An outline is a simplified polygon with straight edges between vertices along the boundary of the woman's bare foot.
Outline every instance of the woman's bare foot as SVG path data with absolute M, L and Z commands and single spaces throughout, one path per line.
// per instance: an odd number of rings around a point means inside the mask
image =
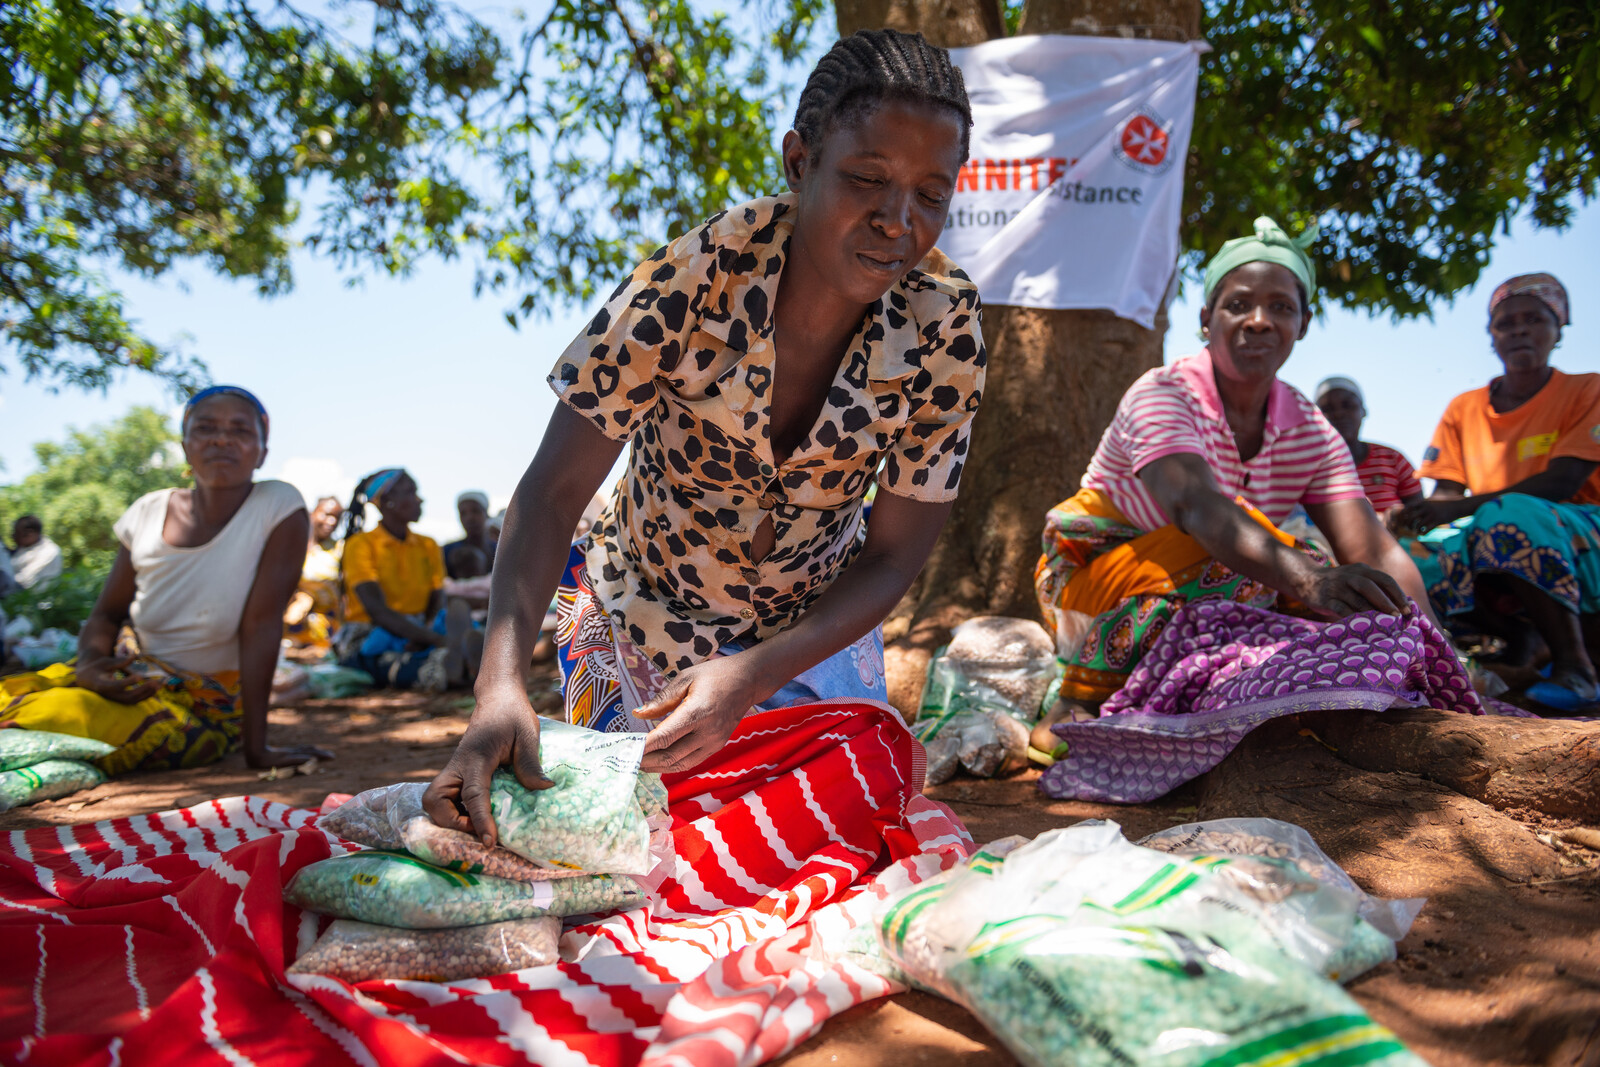
M 1098 704 L 1082 702 L 1068 698 L 1059 698 L 1054 706 L 1043 715 L 1030 734 L 1030 746 L 1043 752 L 1052 753 L 1062 742 L 1050 729 L 1056 723 L 1066 721 L 1078 722 L 1089 721 L 1098 717 Z
M 1581 667 L 1556 664 L 1552 667 L 1550 681 L 1569 690 L 1580 700 L 1591 703 L 1600 698 L 1600 687 L 1597 683 L 1593 668 L 1585 672 Z

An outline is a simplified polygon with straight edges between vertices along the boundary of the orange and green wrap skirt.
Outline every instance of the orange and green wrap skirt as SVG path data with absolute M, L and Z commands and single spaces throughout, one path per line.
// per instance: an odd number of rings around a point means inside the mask
M 1100 489 L 1084 489 L 1049 511 L 1043 537 L 1043 553 L 1035 569 L 1035 588 L 1046 627 L 1053 631 L 1065 670 L 1060 692 L 1063 697 L 1100 703 L 1119 690 L 1178 610 L 1190 602 L 1224 600 L 1260 607 L 1273 607 L 1280 597 L 1274 589 L 1231 570 L 1173 524 L 1148 533 L 1131 524 Z M 1283 543 L 1304 552 L 1323 565 L 1329 561 L 1312 547 L 1277 529 L 1263 514 L 1239 497 L 1235 503 Z

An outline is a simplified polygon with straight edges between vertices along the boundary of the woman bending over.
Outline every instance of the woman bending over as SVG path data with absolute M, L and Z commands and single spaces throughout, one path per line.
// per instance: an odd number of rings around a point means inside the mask
M 550 596 L 560 587 L 560 653 L 568 718 L 603 729 L 647 729 L 645 770 L 685 772 L 718 750 L 751 710 L 836 697 L 885 697 L 879 625 L 920 571 L 955 498 L 986 367 L 974 286 L 935 246 L 967 151 L 970 111 L 962 81 L 946 52 L 916 37 L 888 30 L 859 33 L 836 44 L 811 73 L 781 152 L 788 193 L 734 206 L 672 241 L 635 269 L 558 361 L 549 380 L 562 401 L 510 506 L 494 573 L 478 707 L 461 745 L 426 797 L 435 820 L 492 837 L 486 790 L 494 767 L 510 762 L 525 785 L 539 785 L 538 728 L 522 680 Z M 631 463 L 594 528 L 574 550 L 571 532 L 619 451 L 631 441 Z M 876 474 L 878 489 L 869 524 L 863 521 L 863 501 Z

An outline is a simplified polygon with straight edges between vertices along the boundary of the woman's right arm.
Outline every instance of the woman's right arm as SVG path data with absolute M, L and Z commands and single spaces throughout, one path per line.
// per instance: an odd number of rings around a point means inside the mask
M 162 679 L 128 677 L 121 674 L 135 656 L 115 657 L 115 645 L 122 626 L 128 621 L 136 590 L 136 572 L 127 546 L 121 546 L 91 613 L 79 635 L 76 680 L 79 685 L 118 703 L 133 704 L 151 695 L 161 687 Z
M 489 611 L 482 661 L 475 687 L 477 704 L 466 732 L 451 759 L 425 792 L 424 808 L 439 826 L 475 833 L 486 844 L 493 845 L 497 834 L 489 807 L 489 780 L 497 767 L 508 763 L 527 788 L 547 788 L 538 757 L 538 722 L 525 693 L 525 675 L 548 606 L 554 596 L 578 520 L 620 453 L 624 442 L 608 438 L 586 418 L 560 402 L 556 408 L 535 457 L 519 483 L 508 508 L 492 574 Z
M 1522 494 L 1556 502 L 1570 501 L 1578 494 L 1598 466 L 1595 462 L 1571 456 L 1561 456 L 1551 460 L 1546 469 L 1500 491 L 1467 496 L 1465 484 L 1447 480 L 1438 480 L 1433 496 L 1408 506 L 1398 520 L 1402 527 L 1423 532 L 1473 514 L 1484 505 L 1509 494 Z
M 1226 567 L 1297 599 L 1319 613 L 1340 617 L 1362 610 L 1376 610 L 1399 616 L 1407 599 L 1389 574 L 1360 563 L 1330 568 L 1318 567 L 1311 559 L 1276 538 L 1222 493 L 1201 455 L 1178 452 L 1154 460 L 1137 472 L 1141 481 L 1174 524 L 1188 534 Z

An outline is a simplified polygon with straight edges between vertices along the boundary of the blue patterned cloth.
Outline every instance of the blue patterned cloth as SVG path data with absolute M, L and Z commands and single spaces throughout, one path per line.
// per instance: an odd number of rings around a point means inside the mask
M 1506 574 L 1524 580 L 1573 611 L 1586 614 L 1600 612 L 1600 506 L 1552 502 L 1526 494 L 1508 494 L 1484 505 L 1473 515 L 1404 542 L 1417 565 L 1433 603 L 1444 617 L 1470 612 L 1475 606 L 1475 577 L 1482 572 Z
M 631 644 L 619 638 L 592 590 L 579 542 L 570 554 L 556 598 L 558 656 L 567 721 L 605 732 L 647 732 L 653 724 L 635 717 L 631 712 L 654 695 L 662 681 L 659 674 Z M 767 710 L 830 699 L 867 699 L 886 702 L 887 693 L 881 628 L 876 628 L 855 643 L 802 673 L 756 707 Z M 744 650 L 745 644 L 733 641 L 719 648 L 719 655 L 732 655 Z

